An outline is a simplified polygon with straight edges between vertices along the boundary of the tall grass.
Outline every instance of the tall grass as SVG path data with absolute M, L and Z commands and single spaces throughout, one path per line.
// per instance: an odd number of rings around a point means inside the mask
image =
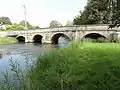
M 15 89 L 17 90 L 120 90 L 120 44 L 110 43 L 94 43 L 86 42 L 88 43 L 80 42 L 72 42 L 68 47 L 68 48 L 59 49 L 59 50 L 47 53 L 39 57 L 36 62 L 32 65 L 28 67 L 28 69 L 25 74 L 22 77 L 19 89 Z M 14 86 L 12 83 L 12 85 L 8 83 L 7 86 Z M 13 70 L 11 71 L 15 72 L 17 71 Z M 13 64 L 12 68 L 14 66 Z M 15 90 L 14 89 L 10 89 L 13 90 Z

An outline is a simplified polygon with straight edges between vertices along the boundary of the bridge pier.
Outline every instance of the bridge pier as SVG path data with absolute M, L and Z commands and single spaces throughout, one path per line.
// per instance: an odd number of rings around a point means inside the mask
M 34 41 L 32 40 L 25 40 L 25 43 L 32 43 Z
M 50 37 L 51 35 L 48 33 L 44 33 L 43 36 L 42 40 L 42 44 L 51 44 L 52 43 Z
M 75 41 L 79 40 L 78 37 L 78 31 L 76 29 L 75 36 Z
M 51 44 L 53 42 L 49 41 L 43 41 L 42 44 Z
M 118 33 L 115 33 L 114 37 L 117 41 L 118 42 L 120 43 L 120 32 L 116 32 Z

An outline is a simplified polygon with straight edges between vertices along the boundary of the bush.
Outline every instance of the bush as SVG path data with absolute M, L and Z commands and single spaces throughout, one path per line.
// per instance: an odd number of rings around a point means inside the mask
M 0 44 L 8 44 L 13 43 L 17 43 L 17 39 L 13 37 L 0 37 Z
M 10 25 L 6 27 L 6 30 L 24 30 L 24 26 L 16 24 L 14 25 L 15 24 L 11 25 Z

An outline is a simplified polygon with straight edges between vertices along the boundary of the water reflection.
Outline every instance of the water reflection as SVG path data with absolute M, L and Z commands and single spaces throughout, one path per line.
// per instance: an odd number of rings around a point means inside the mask
M 58 46 L 61 47 L 67 47 L 68 43 L 70 42 L 69 39 L 62 37 L 60 37 L 58 41 Z
M 68 43 L 68 41 L 63 38 L 60 38 L 59 43 L 59 45 L 55 45 L 47 44 L 43 45 L 35 43 L 26 43 L 14 44 L 4 45 L 0 45 L 0 72 L 3 72 L 9 69 L 10 69 L 9 63 L 10 64 L 9 60 L 13 59 L 11 60 L 16 61 L 17 59 L 17 63 L 19 63 L 21 68 L 25 68 L 26 63 L 26 59 L 28 61 L 32 61 L 36 60 L 36 59 L 39 55 L 45 53 L 43 52 L 48 52 L 56 49 L 57 48 L 66 47 Z

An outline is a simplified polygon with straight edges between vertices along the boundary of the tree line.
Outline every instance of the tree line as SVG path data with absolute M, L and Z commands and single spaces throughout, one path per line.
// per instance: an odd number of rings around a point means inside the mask
M 5 24 L 5 27 L 1 27 L 0 30 L 24 30 L 25 28 L 24 29 L 25 25 L 25 21 L 23 19 L 19 24 L 15 23 L 12 23 L 9 17 L 0 17 L 0 26 L 4 26 Z M 35 26 L 31 25 L 28 21 L 27 24 L 27 28 L 30 29 L 39 29 L 40 27 L 39 26 Z
M 72 22 L 70 21 L 67 22 L 65 26 L 79 25 L 92 24 L 116 24 L 116 20 L 118 25 L 119 23 L 120 25 L 120 0 L 87 0 L 87 5 L 85 6 L 83 11 L 80 11 L 78 15 L 76 16 L 75 17 L 73 21 Z M 10 17 L 0 17 L 0 25 L 7 25 L 6 30 L 24 30 L 25 21 L 23 19 L 19 24 L 13 23 L 11 22 L 9 18 Z M 50 28 L 64 26 L 61 23 L 55 20 L 52 20 L 49 25 Z M 40 28 L 39 26 L 35 26 L 31 25 L 28 21 L 27 24 L 28 29 L 38 29 Z
M 68 21 L 65 26 L 79 25 L 92 24 L 115 24 L 117 20 L 118 25 L 119 23 L 120 25 L 120 0 L 87 0 L 87 5 L 85 6 L 83 11 L 80 11 L 78 15 L 76 16 L 75 17 L 73 21 L 74 22 Z M 9 18 L 10 17 L 0 17 L 0 24 L 3 25 L 7 25 L 6 30 L 24 30 L 25 21 L 23 19 L 19 24 L 15 23 L 12 23 Z M 61 23 L 55 20 L 52 20 L 50 23 L 49 27 L 51 27 L 49 28 L 64 26 Z M 31 25 L 28 21 L 27 24 L 28 29 L 38 29 L 40 28 L 39 26 L 35 26 Z
M 19 24 L 15 23 L 12 23 L 9 17 L 0 17 L 0 26 L 3 26 L 5 25 L 5 28 L 1 27 L 0 28 L 0 30 L 24 30 L 25 28 L 25 22 L 23 19 Z M 56 20 L 52 20 L 49 25 L 50 28 L 60 27 L 63 26 L 60 22 Z M 40 27 L 39 26 L 35 26 L 31 25 L 27 20 L 27 29 L 40 29 Z M 73 22 L 72 22 L 68 20 L 65 26 L 69 26 L 73 25 Z
M 50 23 L 49 27 L 52 28 L 59 27 L 63 26 L 60 22 L 56 20 L 52 20 Z M 73 22 L 69 20 L 68 20 L 65 26 L 72 26 L 73 24 Z
M 120 25 L 120 0 L 87 0 L 87 4 L 82 12 L 81 10 L 77 16 L 76 15 L 73 21 L 74 26 L 75 25 L 79 25 L 92 24 L 113 24 L 117 21 Z

